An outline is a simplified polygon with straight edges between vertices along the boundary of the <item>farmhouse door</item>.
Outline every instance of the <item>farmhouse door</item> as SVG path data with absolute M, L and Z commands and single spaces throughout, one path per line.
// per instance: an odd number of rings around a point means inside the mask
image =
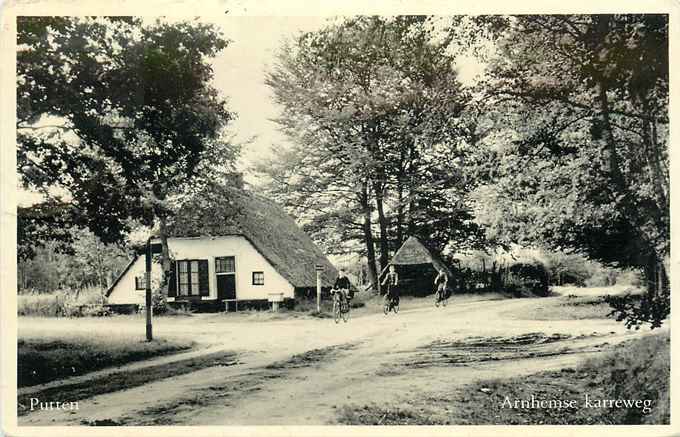
M 235 274 L 221 274 L 217 276 L 217 285 L 218 299 L 222 300 L 227 299 L 236 299 Z

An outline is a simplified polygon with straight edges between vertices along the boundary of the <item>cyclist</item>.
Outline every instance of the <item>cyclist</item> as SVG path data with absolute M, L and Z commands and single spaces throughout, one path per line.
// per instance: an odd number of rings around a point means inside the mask
M 333 287 L 332 293 L 338 293 L 340 297 L 340 303 L 344 306 L 353 298 L 353 294 L 351 290 L 351 287 L 349 279 L 346 275 L 345 269 L 341 268 L 338 276 Z
M 448 280 L 448 276 L 443 268 L 438 270 L 438 274 L 434 280 L 434 284 L 436 288 L 437 298 L 437 302 L 445 300 L 447 291 Z
M 386 292 L 385 299 L 392 302 L 395 306 L 399 304 L 399 295 L 397 287 L 398 283 L 398 275 L 396 272 L 394 265 L 390 265 L 389 270 L 387 274 L 381 284 L 384 286 L 387 282 L 387 288 Z

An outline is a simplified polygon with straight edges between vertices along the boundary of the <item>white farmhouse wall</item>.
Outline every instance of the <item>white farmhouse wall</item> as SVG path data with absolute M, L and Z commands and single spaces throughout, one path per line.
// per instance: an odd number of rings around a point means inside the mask
M 135 276 L 145 276 L 145 256 L 139 256 L 134 263 L 124 274 L 113 288 L 106 302 L 113 304 L 143 304 L 145 300 L 145 290 L 135 290 Z M 152 283 L 159 283 L 161 279 L 161 266 L 155 263 L 152 266 Z
M 205 300 L 217 299 L 217 279 L 215 273 L 215 258 L 233 256 L 235 260 L 236 278 L 236 296 L 238 300 L 250 300 L 267 299 L 270 293 L 282 293 L 284 298 L 294 298 L 294 287 L 281 275 L 274 268 L 246 238 L 238 236 L 227 236 L 208 238 L 168 238 L 168 244 L 171 255 L 175 260 L 190 259 L 208 259 L 209 271 L 209 295 L 201 298 Z M 143 276 L 145 272 L 145 258 L 142 254 L 135 262 L 115 286 L 108 298 L 108 303 L 117 304 L 144 303 L 145 295 L 144 290 L 135 290 L 135 276 Z M 252 272 L 264 272 L 264 285 L 252 285 Z M 152 281 L 161 281 L 161 266 L 155 262 L 152 267 Z
M 273 267 L 248 240 L 240 236 L 225 236 L 223 237 L 193 238 L 169 238 L 168 243 L 169 249 L 172 255 L 176 260 L 189 259 L 207 259 L 209 264 L 210 286 L 210 294 L 203 299 L 217 299 L 217 285 L 215 271 L 215 258 L 233 256 L 235 260 L 236 278 L 236 296 L 238 300 L 246 300 L 267 299 L 270 293 L 283 293 L 283 297 L 294 298 L 294 287 L 282 276 Z M 252 285 L 252 273 L 257 271 L 264 272 L 264 285 Z

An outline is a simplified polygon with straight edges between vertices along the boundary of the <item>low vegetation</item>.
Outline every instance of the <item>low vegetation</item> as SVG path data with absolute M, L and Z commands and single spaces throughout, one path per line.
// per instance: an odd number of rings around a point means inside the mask
M 18 294 L 17 299 L 17 315 L 22 316 L 53 317 L 65 316 L 67 317 L 78 316 L 90 316 L 108 315 L 108 312 L 103 305 L 103 297 L 100 289 L 93 287 L 89 287 L 78 291 L 69 289 L 60 290 L 49 293 L 41 293 L 35 292 Z
M 160 339 L 149 342 L 117 336 L 95 335 L 97 336 L 72 336 L 68 338 L 19 338 L 18 343 L 18 387 L 30 386 L 64 378 L 79 375 L 109 367 L 117 366 L 158 356 L 170 354 L 190 349 L 194 344 L 189 341 L 171 341 Z
M 18 415 L 24 415 L 28 413 L 26 406 L 30 404 L 30 398 L 34 397 L 46 399 L 67 399 L 75 401 L 103 394 L 115 392 L 133 388 L 164 379 L 181 375 L 216 366 L 231 366 L 238 363 L 236 354 L 231 351 L 221 351 L 172 362 L 145 367 L 130 371 L 116 372 L 95 378 L 71 383 L 61 386 L 48 388 L 37 393 L 23 394 L 18 395 Z
M 375 425 L 520 424 L 584 425 L 589 424 L 609 425 L 614 424 L 668 424 L 670 419 L 670 337 L 667 333 L 621 343 L 609 352 L 587 360 L 577 367 L 540 373 L 530 376 L 479 382 L 448 393 L 421 393 L 400 404 L 375 405 L 347 405 L 339 410 L 338 421 L 343 424 L 364 425 Z M 538 400 L 576 400 L 575 408 L 509 408 L 505 400 L 530 400 L 532 395 Z M 651 404 L 649 411 L 637 407 L 605 408 L 588 408 L 584 401 L 586 393 L 591 401 L 600 399 L 649 400 Z
M 572 320 L 595 319 L 602 319 L 607 318 L 612 309 L 606 302 L 604 296 L 583 296 L 567 295 L 548 300 L 539 301 L 536 305 L 523 308 L 518 311 L 514 310 L 511 315 L 512 317 L 523 320 L 539 320 L 543 321 L 556 320 Z

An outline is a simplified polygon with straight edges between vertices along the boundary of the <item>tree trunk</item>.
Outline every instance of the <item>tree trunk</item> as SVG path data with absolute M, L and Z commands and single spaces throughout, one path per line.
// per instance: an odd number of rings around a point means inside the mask
M 644 133 L 643 138 L 645 148 L 645 157 L 647 162 L 649 178 L 651 183 L 654 188 L 654 192 L 656 200 L 657 208 L 662 211 L 668 207 L 667 193 L 663 184 L 663 174 L 658 157 L 658 151 L 656 145 L 652 144 L 651 131 L 652 130 L 650 122 L 644 120 L 643 133 Z
M 597 95 L 600 112 L 600 117 L 602 133 L 602 137 L 604 144 L 603 150 L 604 164 L 605 169 L 609 174 L 619 194 L 627 195 L 626 185 L 619 167 L 619 160 L 615 142 L 610 121 L 610 113 L 609 102 L 607 94 L 607 88 L 604 79 L 600 79 L 597 84 Z
M 101 254 L 101 249 L 99 245 L 99 240 L 95 236 L 95 248 L 97 252 L 95 255 L 96 269 L 97 277 L 99 288 L 101 293 L 104 293 L 105 290 L 103 286 L 104 280 L 103 278 L 105 274 L 104 262 L 103 258 Z
M 362 208 L 364 217 L 363 226 L 364 241 L 365 241 L 367 252 L 367 270 L 369 283 L 373 284 L 373 289 L 379 292 L 380 290 L 380 285 L 378 281 L 374 243 L 372 231 L 371 211 L 368 199 L 368 187 L 365 181 L 360 198 L 360 204 Z
M 641 247 L 651 247 L 649 258 L 646 262 L 644 268 L 649 294 L 653 297 L 657 295 L 659 288 L 657 270 L 660 266 L 663 270 L 662 258 L 657 255 L 653 242 L 656 236 L 651 236 L 640 227 L 640 223 L 644 223 L 650 220 L 654 223 L 661 235 L 665 236 L 664 223 L 661 210 L 652 211 L 639 208 L 632 202 L 630 191 L 619 166 L 619 159 L 609 117 L 609 103 L 607 95 L 607 89 L 603 78 L 599 78 L 597 85 L 598 100 L 602 124 L 602 135 L 609 160 L 608 170 L 612 183 L 617 193 L 622 196 L 621 204 L 622 208 L 630 218 L 631 227 L 636 231 L 635 236 Z
M 168 282 L 169 274 L 171 266 L 167 236 L 167 217 L 162 213 L 158 214 L 159 222 L 159 235 L 161 242 L 161 263 L 163 275 L 162 282 L 162 293 L 167 296 L 169 283 Z
M 619 194 L 624 195 L 624 198 L 628 197 L 628 191 L 619 166 L 619 159 L 610 119 L 610 108 L 609 99 L 607 94 L 608 90 L 607 79 L 603 70 L 598 71 L 596 67 L 594 74 L 596 98 L 599 108 L 601 136 L 604 143 L 602 149 L 603 161 L 603 167 L 609 174 Z M 599 57 L 604 43 L 609 32 L 609 25 L 610 17 L 602 15 L 594 15 L 593 20 L 595 31 L 594 45 L 592 48 L 594 65 L 599 65 Z
M 412 195 L 409 195 L 408 209 L 407 214 L 407 235 L 412 237 L 415 233 L 415 222 L 414 218 L 415 210 L 415 203 Z
M 403 146 L 400 152 L 400 160 L 396 183 L 397 199 L 397 212 L 396 235 L 396 248 L 400 247 L 404 239 L 403 235 L 404 215 L 404 181 L 406 166 L 406 151 Z
M 647 262 L 644 268 L 644 273 L 645 281 L 647 292 L 651 297 L 655 298 L 657 295 L 657 262 L 655 254 L 651 253 L 647 258 Z
M 644 271 L 645 279 L 649 295 L 654 298 L 666 296 L 669 291 L 669 282 L 666 267 L 664 261 L 664 255 L 661 255 L 653 251 L 649 256 Z
M 663 220 L 659 215 L 660 211 L 651 211 L 652 216 L 647 216 L 644 209 L 638 207 L 633 200 L 627 183 L 619 166 L 619 158 L 610 121 L 610 105 L 607 93 L 608 89 L 604 68 L 601 67 L 593 76 L 595 80 L 596 99 L 600 115 L 602 139 L 604 143 L 603 148 L 603 156 L 607 162 L 606 168 L 616 193 L 621 196 L 621 206 L 626 213 L 635 232 L 635 236 L 641 247 L 652 247 L 646 260 L 642 260 L 648 291 L 651 297 L 655 297 L 663 280 L 658 278 L 666 276 L 662 260 L 665 259 L 657 254 L 656 244 L 651 243 L 659 238 L 644 231 L 644 224 L 650 219 L 661 235 L 665 235 L 665 230 L 657 227 L 663 225 Z M 609 32 L 609 23 L 611 17 L 604 15 L 594 15 L 593 19 L 595 34 L 593 50 L 593 65 L 598 65 L 602 47 L 600 46 L 606 39 Z M 654 134 L 651 130 L 651 126 L 643 126 L 645 138 Z M 659 200 L 663 202 L 663 187 L 655 187 L 656 195 L 660 195 Z M 643 139 L 645 146 L 655 146 L 650 139 Z M 657 274 L 657 269 L 661 269 L 663 273 Z M 658 155 L 658 151 L 654 151 L 655 155 Z
M 406 172 L 409 178 L 408 195 L 407 226 L 407 232 L 408 236 L 414 236 L 415 232 L 415 220 L 414 216 L 416 211 L 414 190 L 416 190 L 415 184 L 416 176 L 415 178 L 416 166 L 416 155 L 415 144 L 412 144 L 409 150 L 409 156 L 408 169 Z
M 653 188 L 654 196 L 655 210 L 650 212 L 661 237 L 664 241 L 664 245 L 667 245 L 668 235 L 667 229 L 669 228 L 668 217 L 669 203 L 665 183 L 665 175 L 661 165 L 660 153 L 656 141 L 656 136 L 651 122 L 647 120 L 643 120 L 643 148 L 645 159 L 647 164 L 646 168 L 650 183 Z M 645 114 L 649 114 L 651 111 L 647 100 L 642 100 L 642 109 Z
M 374 184 L 375 201 L 378 214 L 379 227 L 380 231 L 380 238 L 379 243 L 380 251 L 379 262 L 381 271 L 386 267 L 389 261 L 388 225 L 383 206 L 383 194 L 382 183 L 378 184 Z
M 404 211 L 403 201 L 404 199 L 403 193 L 404 189 L 403 185 L 402 176 L 399 176 L 397 182 L 397 212 L 396 235 L 396 248 L 400 247 L 403 241 L 403 233 Z
M 669 295 L 670 291 L 670 286 L 667 268 L 665 260 L 670 257 L 667 255 L 665 255 L 661 257 L 657 257 L 657 267 L 658 273 L 659 291 L 665 295 Z

